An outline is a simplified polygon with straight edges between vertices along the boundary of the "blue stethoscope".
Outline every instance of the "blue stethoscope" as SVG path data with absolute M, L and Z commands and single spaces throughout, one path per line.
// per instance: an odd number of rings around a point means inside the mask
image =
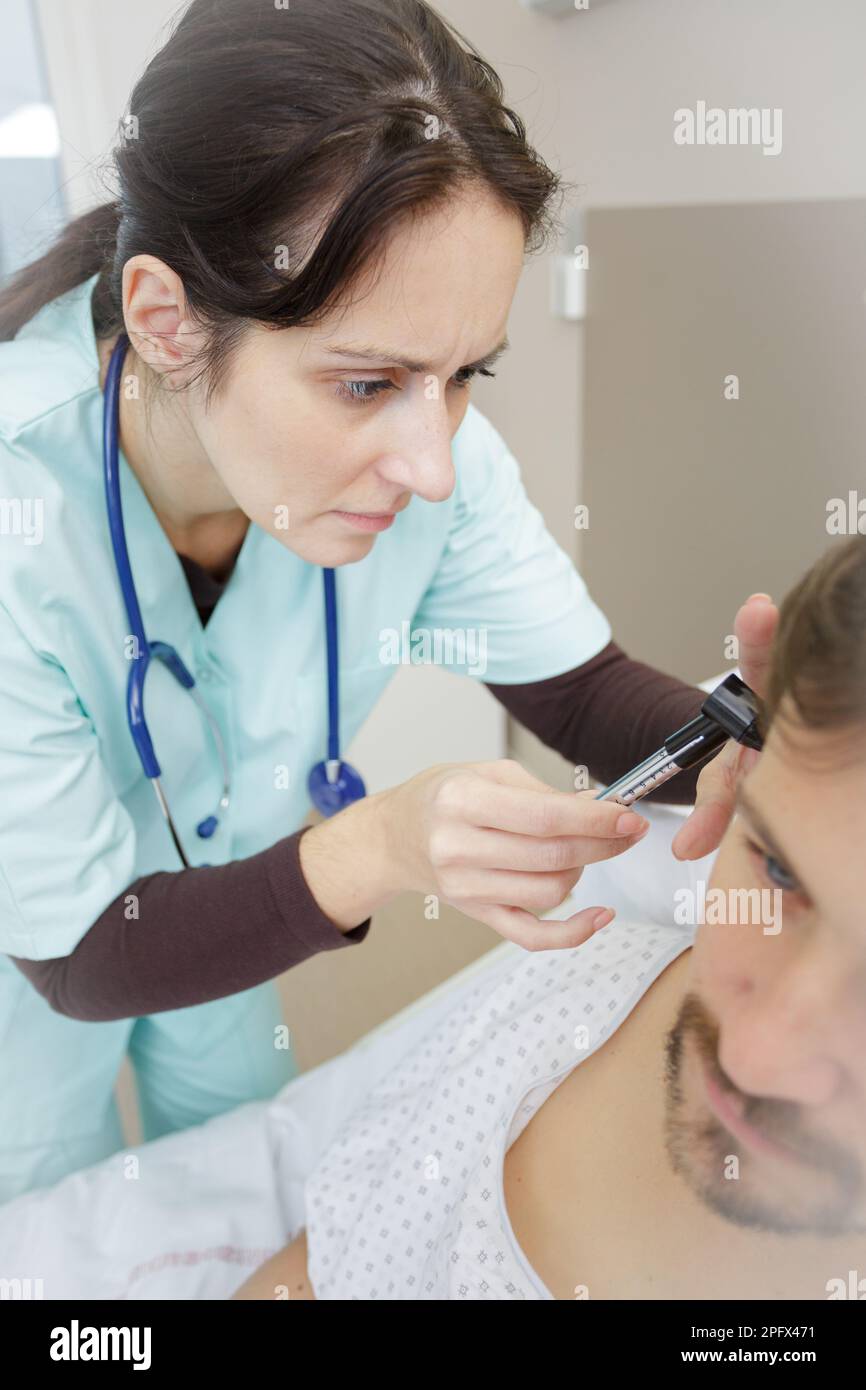
M 224 744 L 218 725 L 196 687 L 195 680 L 172 645 L 147 638 L 130 565 L 122 511 L 118 457 L 119 443 L 119 405 L 122 367 L 129 341 L 127 334 L 121 333 L 113 350 L 105 382 L 103 429 L 103 455 L 106 501 L 113 553 L 134 643 L 127 690 L 127 722 L 145 774 L 151 782 L 183 866 L 190 867 L 161 786 L 161 772 L 145 718 L 143 698 L 144 684 L 151 658 L 156 657 L 194 698 L 207 722 L 220 759 L 223 783 L 217 812 L 225 813 L 230 803 L 230 773 Z M 340 757 L 337 612 L 334 569 L 324 568 L 328 695 L 328 724 L 327 759 L 314 765 L 308 776 L 308 791 L 315 807 L 324 817 L 330 817 L 367 794 L 361 775 Z M 209 839 L 218 827 L 219 817 L 213 813 L 195 827 L 200 838 Z

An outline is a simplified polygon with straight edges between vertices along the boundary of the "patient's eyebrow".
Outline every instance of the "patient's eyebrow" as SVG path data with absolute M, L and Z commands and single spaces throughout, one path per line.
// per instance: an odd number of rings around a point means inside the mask
M 741 781 L 737 787 L 735 798 L 735 809 L 744 813 L 753 825 L 773 857 L 786 869 L 791 873 L 805 893 L 814 901 L 814 896 L 794 868 L 791 858 L 778 844 L 769 829 L 762 815 L 757 809 L 745 789 L 744 785 Z
M 329 347 L 323 350 L 329 355 L 339 355 L 371 359 L 379 362 L 397 365 L 412 372 L 433 374 L 434 370 L 431 365 L 401 355 L 388 349 L 366 345 L 343 344 Z M 466 364 L 463 369 L 485 370 L 491 367 L 510 346 L 507 336 L 497 347 L 477 361 Z

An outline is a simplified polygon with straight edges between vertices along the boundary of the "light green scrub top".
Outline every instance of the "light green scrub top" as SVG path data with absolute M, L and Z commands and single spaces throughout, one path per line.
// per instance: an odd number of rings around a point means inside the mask
M 126 718 L 128 622 L 116 574 L 106 516 L 102 460 L 102 397 L 91 308 L 95 276 L 43 308 L 0 353 L 0 952 L 41 960 L 69 954 L 107 906 L 141 874 L 180 868 L 176 851 L 131 739 Z M 146 633 L 176 646 L 219 722 L 231 767 L 232 803 L 211 840 L 198 839 L 194 826 L 216 808 L 221 792 L 220 762 L 201 712 L 158 662 L 153 660 L 145 686 L 145 709 L 173 816 L 192 862 L 216 864 L 250 856 L 298 829 L 308 812 L 307 771 L 327 754 L 327 690 L 322 572 L 251 522 L 226 590 L 203 629 L 177 555 L 121 451 L 121 489 L 128 546 Z M 471 404 L 452 444 L 457 484 L 446 502 L 430 503 L 415 497 L 362 561 L 338 569 L 341 747 L 347 747 L 398 666 L 381 661 L 383 629 L 486 629 L 486 669 L 453 668 L 491 683 L 523 683 L 560 674 L 587 661 L 610 641 L 611 627 L 525 493 L 516 461 L 491 423 Z

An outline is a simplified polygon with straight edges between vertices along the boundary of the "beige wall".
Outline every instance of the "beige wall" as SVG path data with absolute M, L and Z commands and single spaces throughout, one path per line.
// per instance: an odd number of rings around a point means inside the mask
M 827 500 L 866 494 L 863 440 L 866 363 L 866 200 L 706 207 L 599 211 L 589 217 L 594 256 L 586 334 L 583 494 L 591 515 L 583 552 L 583 573 L 606 610 L 618 639 L 634 656 L 693 681 L 728 666 L 724 645 L 737 606 L 758 589 L 780 598 L 833 541 L 827 531 Z M 726 399 L 723 384 L 729 373 L 739 378 L 739 399 Z

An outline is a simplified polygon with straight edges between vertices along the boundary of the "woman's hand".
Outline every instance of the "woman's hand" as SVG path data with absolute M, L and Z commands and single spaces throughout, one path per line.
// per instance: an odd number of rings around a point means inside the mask
M 397 869 L 396 888 L 436 895 L 526 949 L 556 949 L 578 945 L 611 920 L 615 913 L 597 904 L 561 921 L 539 921 L 534 914 L 558 907 L 580 878 L 584 865 L 621 854 L 645 835 L 650 823 L 616 803 L 597 801 L 594 792 L 568 793 L 552 789 L 511 760 L 472 764 L 438 764 L 382 795 L 389 856 Z
M 672 842 L 672 851 L 677 858 L 688 861 L 702 857 L 718 848 L 733 815 L 737 781 L 761 754 L 756 750 L 747 748 L 731 740 L 701 771 L 698 778 L 695 808 Z M 743 681 L 760 696 L 764 696 L 770 663 L 771 647 L 780 613 L 768 595 L 754 595 L 738 610 L 733 626 L 739 642 L 739 665 Z

